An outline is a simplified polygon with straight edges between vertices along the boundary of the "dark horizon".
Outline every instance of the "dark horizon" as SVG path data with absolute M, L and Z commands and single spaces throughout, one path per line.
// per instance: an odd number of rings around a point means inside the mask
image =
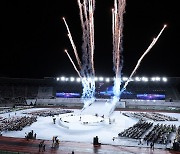
M 67 56 L 64 52 L 64 49 L 68 49 L 68 52 L 76 63 L 72 48 L 69 40 L 67 36 L 67 31 L 61 17 L 66 17 L 66 19 L 71 31 L 73 39 L 77 47 L 79 55 L 81 55 L 82 33 L 79 15 L 79 9 L 76 1 L 69 0 L 53 1 L 45 0 L 43 1 L 16 1 L 0 2 L 2 7 L 1 20 L 1 40 L 0 73 L 0 77 L 25 78 L 32 78 L 55 77 L 63 75 L 68 76 L 78 76 Z M 162 34 L 157 42 L 148 54 L 144 58 L 139 68 L 136 72 L 135 76 L 155 76 L 176 77 L 180 77 L 180 71 L 178 67 L 180 63 L 178 51 L 180 42 L 178 38 L 180 33 L 179 28 L 180 27 L 178 5 L 177 1 L 172 3 L 166 0 L 144 0 L 135 1 L 127 0 L 126 9 L 124 16 L 123 43 L 123 63 L 122 76 L 129 76 L 136 64 L 138 60 L 150 44 L 153 38 L 157 36 L 165 23 L 167 27 Z M 99 76 L 114 76 L 112 61 L 112 45 L 111 10 L 113 6 L 113 0 L 96 0 L 95 19 L 95 46 L 94 59 L 96 75 Z

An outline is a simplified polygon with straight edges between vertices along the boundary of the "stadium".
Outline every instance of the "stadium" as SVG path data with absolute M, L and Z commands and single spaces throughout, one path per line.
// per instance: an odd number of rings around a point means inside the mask
M 53 154 L 89 154 L 93 153 L 100 154 L 130 154 L 134 153 L 175 154 L 180 152 L 180 82 L 179 73 L 177 68 L 179 60 L 177 39 L 179 24 L 177 17 L 178 5 L 164 1 L 135 1 L 117 0 L 110 1 L 78 0 L 76 6 L 74 1 L 47 1 L 40 2 L 2 2 L 3 6 L 1 36 L 2 40 L 0 61 L 1 65 L 0 74 L 0 153 L 8 154 L 36 154 L 40 153 Z M 135 76 L 138 70 L 140 74 L 170 74 L 178 77 L 140 76 Z M 143 64 L 142 70 L 139 70 L 140 63 L 151 49 L 156 52 Z M 165 39 L 158 40 L 163 32 Z M 159 42 L 155 49 L 152 49 L 157 41 Z M 163 31 L 168 27 L 168 31 L 164 35 Z M 58 76 L 60 72 L 68 76 Z M 76 77 L 70 76 L 76 72 Z M 123 74 L 131 74 L 127 77 Z M 113 75 L 105 76 L 111 74 L 113 70 Z M 103 75 L 98 77 L 98 73 Z
M 140 147 L 142 149 L 135 152 L 143 152 L 148 149 L 148 152 L 154 151 L 154 153 L 159 152 L 173 153 L 179 150 L 179 127 L 180 95 L 179 91 L 180 87 L 180 79 L 176 77 L 133 77 L 126 90 L 122 93 L 119 101 L 111 114 L 105 114 L 108 109 L 108 103 L 113 97 L 112 89 L 114 77 L 95 77 L 96 83 L 95 101 L 87 109 L 82 110 L 84 105 L 82 97 L 82 86 L 80 78 L 76 77 L 68 77 L 62 76 L 57 78 L 47 77 L 43 79 L 29 79 L 7 78 L 0 78 L 0 82 L 1 130 L 2 140 L 0 146 L 1 151 L 15 153 L 19 152 L 24 153 L 31 153 L 27 150 L 34 150 L 32 153 L 38 153 L 38 145 L 41 140 L 46 142 L 46 153 L 69 153 L 73 152 L 78 153 L 122 153 L 131 153 Z M 22 121 L 18 126 L 13 122 L 25 116 L 25 117 L 31 117 L 28 124 L 22 125 Z M 19 149 L 14 147 L 13 139 L 16 139 L 16 144 L 21 145 L 22 140 L 28 142 L 26 149 L 21 147 Z M 58 146 L 50 144 L 55 135 Z M 153 132 L 159 133 L 157 137 L 154 133 L 147 141 L 148 134 Z M 127 77 L 122 77 L 122 85 L 127 81 Z M 11 138 L 11 142 L 3 142 L 6 138 Z M 155 150 L 149 145 L 153 141 Z M 8 151 L 4 144 L 9 144 L 9 149 Z M 161 132 L 154 130 L 158 126 Z M 99 141 L 95 142 L 95 137 L 98 137 Z M 32 136 L 31 131 L 37 135 Z M 142 130 L 137 134 L 137 129 Z M 4 122 L 8 120 L 10 123 Z M 24 140 L 28 137 L 28 141 Z M 32 148 L 31 143 L 34 144 Z M 75 146 L 70 146 L 72 144 Z

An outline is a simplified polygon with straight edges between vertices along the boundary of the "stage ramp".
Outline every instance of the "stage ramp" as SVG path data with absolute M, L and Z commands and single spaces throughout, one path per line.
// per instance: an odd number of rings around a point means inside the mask
M 86 107 L 81 110 L 81 114 L 84 115 L 94 115 L 108 117 L 112 114 L 116 106 L 115 103 L 110 102 L 112 101 L 108 101 L 104 100 L 106 101 L 94 101 L 94 102 L 90 104 Z

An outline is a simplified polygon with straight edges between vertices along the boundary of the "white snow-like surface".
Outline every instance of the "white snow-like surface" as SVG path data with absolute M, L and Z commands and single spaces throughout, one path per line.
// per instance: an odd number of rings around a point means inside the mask
M 38 117 L 36 122 L 29 126 L 24 127 L 22 131 L 9 131 L 3 132 L 3 136 L 15 137 L 24 138 L 26 133 L 30 132 L 32 129 L 37 135 L 37 139 L 53 140 L 52 139 L 53 136 L 58 136 L 60 141 L 69 141 L 80 142 L 93 143 L 93 137 L 98 136 L 99 140 L 102 144 L 123 145 L 128 146 L 139 146 L 137 140 L 131 139 L 125 138 L 127 139 L 118 139 L 112 140 L 113 137 L 118 137 L 118 133 L 122 132 L 123 130 L 128 128 L 132 126 L 139 121 L 138 119 L 126 117 L 121 113 L 126 112 L 130 111 L 124 111 L 122 112 L 118 111 L 114 111 L 110 117 L 97 117 L 91 114 L 86 111 L 86 114 L 81 115 L 81 110 L 74 110 L 73 109 L 74 113 L 70 113 L 53 116 L 56 118 L 56 124 L 53 123 L 53 117 Z M 13 112 L 8 113 L 0 114 L 1 117 L 5 117 L 14 116 L 26 115 L 22 113 L 25 111 L 29 112 L 37 110 L 43 110 L 43 108 L 33 109 L 28 109 L 19 111 Z M 179 127 L 180 123 L 180 114 L 176 113 L 160 113 L 163 114 L 168 115 L 173 117 L 178 118 L 178 121 L 170 121 L 154 122 L 154 124 L 160 123 L 167 124 L 174 124 Z M 165 145 L 156 144 L 154 148 L 165 148 Z M 100 102 L 100 106 L 96 105 L 97 108 L 92 109 L 97 111 L 102 109 L 102 105 Z M 86 120 L 90 124 L 83 124 Z M 145 142 L 145 144 L 140 146 L 147 146 Z M 99 121 L 104 120 L 103 123 Z M 66 122 L 63 121 L 68 121 L 68 125 Z M 97 112 L 93 111 L 93 114 Z M 108 123 L 111 121 L 111 124 Z M 81 121 L 80 119 L 81 116 Z
M 108 117 L 111 113 L 112 109 L 113 111 L 115 107 L 113 102 L 112 104 L 110 101 L 102 102 L 104 101 L 97 101 L 99 102 L 95 102 L 91 104 L 89 104 L 91 105 L 87 107 L 83 110 L 82 110 L 81 114 L 86 114 L 84 115 L 89 114 L 93 115 L 98 114 L 100 116 L 101 116 L 105 115 L 103 116 Z

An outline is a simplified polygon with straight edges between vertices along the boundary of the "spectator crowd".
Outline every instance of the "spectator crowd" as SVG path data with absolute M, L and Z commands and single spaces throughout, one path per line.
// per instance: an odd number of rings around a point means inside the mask
M 32 123 L 37 121 L 37 117 L 35 116 L 11 116 L 13 117 L 5 118 L 0 118 L 0 132 L 7 131 L 16 131 L 21 130 L 26 126 L 30 126 Z
M 50 109 L 46 109 L 40 110 L 29 112 L 22 112 L 25 114 L 30 114 L 34 116 L 40 116 L 44 117 L 57 115 L 62 114 L 75 112 L 71 110 L 67 110 L 58 108 L 53 108 L 55 109 L 52 108 Z
M 147 120 L 160 121 L 178 121 L 178 119 L 174 117 L 168 116 L 163 114 L 152 112 L 146 113 L 148 112 L 132 112 L 128 113 L 121 113 L 124 115 L 128 117 L 131 117 L 143 120 Z

